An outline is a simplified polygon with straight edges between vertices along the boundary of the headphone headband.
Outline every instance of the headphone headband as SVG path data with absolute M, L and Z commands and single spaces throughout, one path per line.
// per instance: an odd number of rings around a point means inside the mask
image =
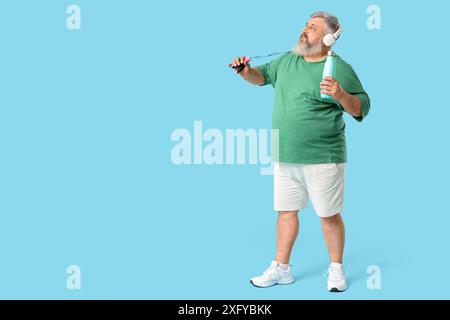
M 339 38 L 342 32 L 342 28 L 340 25 L 338 29 L 334 34 L 335 35 L 333 35 L 336 40 Z

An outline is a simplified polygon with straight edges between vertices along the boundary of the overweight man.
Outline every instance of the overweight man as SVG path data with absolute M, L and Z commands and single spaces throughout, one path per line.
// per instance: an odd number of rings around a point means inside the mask
M 326 12 L 317 12 L 312 14 L 293 50 L 266 64 L 252 68 L 243 56 L 235 59 L 229 66 L 236 68 L 244 64 L 245 68 L 238 74 L 244 79 L 252 84 L 260 86 L 271 85 L 275 90 L 275 99 L 272 124 L 274 130 L 278 130 L 278 150 L 274 156 L 274 209 L 278 212 L 276 257 L 262 275 L 252 278 L 250 282 L 255 286 L 264 288 L 276 285 L 288 285 L 295 281 L 289 264 L 292 249 L 299 231 L 299 212 L 307 207 L 309 199 L 321 221 L 323 233 L 329 254 L 328 282 L 327 289 L 332 292 L 341 292 L 347 288 L 343 265 L 343 258 L 345 239 L 345 228 L 341 213 L 344 206 L 344 189 L 345 169 L 347 160 L 344 116 L 344 111 L 360 122 L 369 114 L 370 101 L 353 68 L 340 57 L 336 55 L 336 78 L 327 77 L 322 79 L 323 71 L 328 52 L 331 48 L 324 43 L 325 35 L 335 35 L 340 28 L 338 18 Z M 321 93 L 328 95 L 333 99 L 322 99 Z

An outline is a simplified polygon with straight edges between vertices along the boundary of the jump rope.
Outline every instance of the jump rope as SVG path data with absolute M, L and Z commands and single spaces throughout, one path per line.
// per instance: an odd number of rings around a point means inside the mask
M 290 51 L 286 51 L 284 52 L 275 52 L 267 55 L 261 56 L 246 57 L 244 58 L 244 62 L 237 66 L 233 67 L 232 68 L 238 73 L 240 73 L 245 67 L 245 63 L 247 63 L 255 59 L 267 58 L 273 56 L 278 55 L 289 52 Z M 342 33 L 342 28 L 340 25 L 338 29 L 335 33 L 325 35 L 323 39 L 323 43 L 327 46 L 330 47 L 335 44 L 335 43 L 339 38 Z
M 253 60 L 258 59 L 266 58 L 283 54 L 288 52 L 290 51 L 285 51 L 283 52 L 277 52 L 271 53 L 267 55 L 258 56 L 246 57 L 244 59 L 244 63 L 241 64 L 232 68 L 238 73 L 240 73 L 245 67 L 245 63 L 247 63 Z

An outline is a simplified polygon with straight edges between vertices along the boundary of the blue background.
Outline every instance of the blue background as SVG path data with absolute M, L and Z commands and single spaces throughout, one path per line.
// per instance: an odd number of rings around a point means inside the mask
M 447 138 L 449 110 L 446 95 L 447 74 L 445 38 L 450 4 L 446 1 L 233 1 L 2 1 L 0 5 L 1 60 L 0 125 L 0 298 L 35 298 L 88 299 L 99 298 L 152 299 L 338 299 L 449 298 L 450 279 L 445 273 L 450 260 L 448 251 L 450 217 L 448 207 L 449 155 Z M 351 287 L 348 292 L 336 296 L 325 291 L 327 256 L 318 219 L 311 207 L 301 214 L 301 229 L 291 262 L 298 281 L 293 285 L 262 290 L 251 287 L 248 280 L 265 269 L 274 256 L 276 214 L 272 211 L 273 195 L 272 177 L 259 175 L 260 166 L 174 166 L 171 161 L 171 132 L 179 127 L 193 130 L 193 121 L 202 120 L 204 128 L 270 128 L 273 89 L 249 86 L 226 67 L 236 55 L 258 55 L 292 48 L 309 16 L 315 10 L 327 10 L 339 16 L 345 31 L 334 50 L 354 67 L 373 103 L 370 115 L 361 125 L 346 114 L 349 163 L 347 167 L 345 219 L 347 226 L 346 268 Z M 66 288 L 66 267 L 73 264 L 81 266 L 81 291 L 71 291 Z M 81 7 L 81 30 L 66 29 L 66 7 L 72 3 Z M 382 30 L 368 30 L 366 8 L 373 3 L 381 7 Z M 367 266 L 378 265 L 382 271 L 382 290 L 367 290 Z

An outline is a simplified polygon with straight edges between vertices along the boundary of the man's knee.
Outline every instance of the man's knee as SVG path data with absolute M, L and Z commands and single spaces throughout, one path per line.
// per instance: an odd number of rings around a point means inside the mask
M 327 217 L 321 217 L 321 222 L 324 227 L 332 227 L 339 224 L 343 224 L 343 220 L 342 217 L 340 213 L 337 213 L 337 214 Z
M 297 219 L 299 211 L 279 211 L 279 218 L 282 219 L 288 220 L 293 219 Z

